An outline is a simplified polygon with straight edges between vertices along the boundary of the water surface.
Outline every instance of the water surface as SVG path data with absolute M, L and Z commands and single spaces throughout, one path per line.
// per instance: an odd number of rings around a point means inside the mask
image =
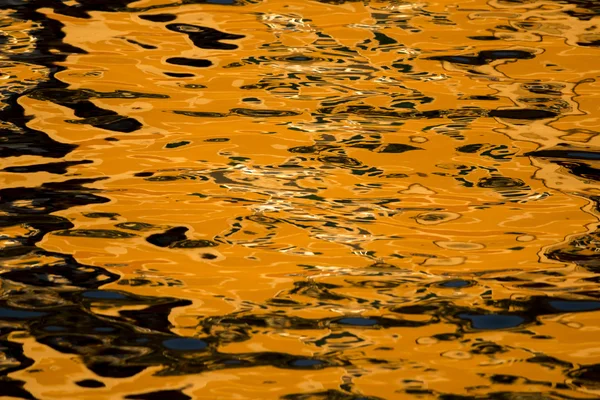
M 27 399 L 340 399 L 591 399 L 600 396 L 600 233 L 598 226 L 600 191 L 600 52 L 600 8 L 595 0 L 458 0 L 454 1 L 234 0 L 4 0 L 0 14 L 0 397 Z

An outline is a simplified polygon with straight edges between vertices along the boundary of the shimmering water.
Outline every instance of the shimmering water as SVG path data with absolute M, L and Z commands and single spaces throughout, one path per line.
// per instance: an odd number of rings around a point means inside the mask
M 337 399 L 590 399 L 600 397 L 600 185 L 600 2 L 590 0 L 339 1 L 335 0 L 0 0 L 0 398 L 45 399 Z

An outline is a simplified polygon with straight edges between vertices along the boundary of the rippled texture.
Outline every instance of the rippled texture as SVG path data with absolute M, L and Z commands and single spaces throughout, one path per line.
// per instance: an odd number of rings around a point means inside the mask
M 600 397 L 600 185 L 600 52 L 600 7 L 595 0 L 465 0 L 411 3 L 403 1 L 279 0 L 5 0 L 0 9 L 0 397 L 28 399 L 338 399 L 589 399 Z

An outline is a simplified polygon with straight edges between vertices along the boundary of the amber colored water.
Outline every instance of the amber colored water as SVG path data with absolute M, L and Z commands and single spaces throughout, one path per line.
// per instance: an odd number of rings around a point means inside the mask
M 593 0 L 344 1 L 340 0 L 1 0 L 0 17 L 0 398 L 185 400 L 190 399 L 369 399 L 591 399 L 600 397 L 600 51 L 600 3 Z

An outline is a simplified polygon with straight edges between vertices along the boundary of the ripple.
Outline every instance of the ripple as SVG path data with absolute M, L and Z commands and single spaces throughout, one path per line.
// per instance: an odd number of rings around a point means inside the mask
M 14 0 L 0 12 L 0 158 L 0 350 L 1 394 L 26 399 L 103 395 L 110 388 L 112 397 L 129 399 L 254 398 L 306 399 L 485 398 L 587 398 L 599 391 L 595 341 L 600 305 L 598 205 L 600 176 L 594 58 L 598 40 L 597 2 L 582 0 L 474 0 L 466 7 L 449 4 L 332 0 L 278 2 L 273 0 L 99 1 Z

